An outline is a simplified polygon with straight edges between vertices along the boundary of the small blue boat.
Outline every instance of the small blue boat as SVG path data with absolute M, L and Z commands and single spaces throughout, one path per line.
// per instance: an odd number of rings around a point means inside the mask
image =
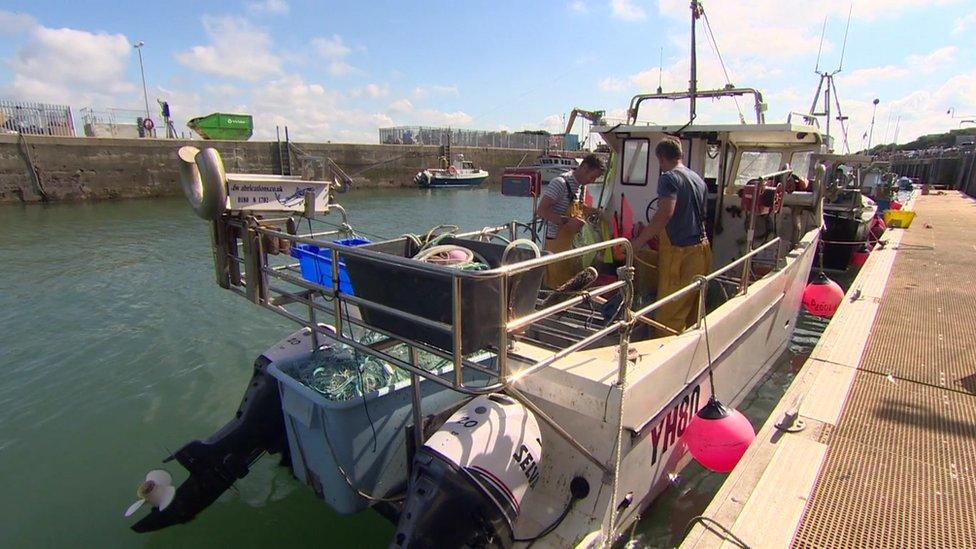
M 450 166 L 439 169 L 430 168 L 419 172 L 414 179 L 419 188 L 441 188 L 474 187 L 479 186 L 488 178 L 489 174 L 486 170 L 476 168 L 472 162 L 464 160 L 463 154 L 458 154 Z

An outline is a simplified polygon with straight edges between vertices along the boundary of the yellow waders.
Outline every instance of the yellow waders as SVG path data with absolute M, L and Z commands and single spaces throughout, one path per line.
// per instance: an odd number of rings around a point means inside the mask
M 554 290 L 578 273 L 583 267 L 579 258 L 573 258 L 547 265 L 546 285 Z M 569 250 L 573 248 L 573 240 L 576 233 L 569 225 L 564 225 L 559 228 L 557 235 L 554 239 L 547 239 L 545 245 L 546 250 L 553 253 Z M 572 201 L 565 216 L 569 217 L 582 218 L 582 207 L 578 202 Z
M 657 299 L 661 299 L 690 284 L 697 275 L 707 275 L 710 269 L 712 257 L 710 246 L 706 240 L 694 245 L 683 247 L 673 246 L 664 230 L 660 233 L 658 290 Z M 692 292 L 673 302 L 667 304 L 658 309 L 655 314 L 657 321 L 679 332 L 697 322 L 698 308 L 698 292 Z

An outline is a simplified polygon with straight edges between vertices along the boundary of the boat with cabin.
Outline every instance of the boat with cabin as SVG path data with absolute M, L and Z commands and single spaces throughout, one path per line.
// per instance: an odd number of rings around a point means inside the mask
M 687 92 L 635 95 L 625 124 L 594 127 L 612 150 L 610 175 L 597 204 L 606 214 L 587 221 L 612 236 L 561 253 L 545 253 L 530 237 L 532 225 L 516 221 L 467 232 L 449 226 L 378 242 L 362 240 L 339 200 L 336 174 L 317 180 L 226 173 L 217 150 L 184 147 L 179 152 L 182 184 L 196 213 L 210 222 L 216 283 L 225 290 L 298 324 L 257 358 L 240 406 L 226 425 L 210 436 L 188 443 L 169 456 L 190 473 L 173 495 L 166 476 L 152 471 L 138 492 L 153 508 L 132 527 L 142 533 L 189 521 L 210 505 L 265 454 L 273 454 L 331 508 L 346 515 L 373 508 L 397 525 L 390 547 L 608 547 L 621 537 L 692 458 L 681 436 L 713 396 L 731 407 L 740 403 L 787 347 L 818 246 L 825 171 L 815 160 L 824 140 L 817 126 L 794 122 L 766 123 L 761 93 L 750 88 L 694 89 Z M 604 221 L 653 212 L 659 171 L 653 151 L 659 141 L 675 134 L 683 143 L 688 167 L 702 174 L 709 186 L 706 227 L 713 244 L 713 271 L 670 296 L 654 296 L 648 254 L 631 248 L 625 224 Z M 756 122 L 729 125 L 696 123 L 696 99 L 744 96 L 754 97 Z M 595 264 L 603 276 L 559 293 L 541 288 L 547 265 L 575 261 L 582 272 Z M 652 313 L 681 296 L 694 296 L 700 305 L 696 322 L 679 332 L 659 325 Z M 639 118 L 648 102 L 690 100 L 692 120 L 671 125 L 648 125 Z M 758 167 L 783 163 L 810 167 L 811 189 L 787 192 L 782 182 L 792 171 Z M 280 195 L 303 197 L 296 201 L 277 201 Z
M 487 171 L 476 167 L 473 162 L 464 159 L 464 154 L 457 154 L 448 166 L 440 168 L 430 168 L 423 170 L 416 175 L 414 181 L 421 188 L 442 188 L 473 187 L 481 185 L 489 176 Z

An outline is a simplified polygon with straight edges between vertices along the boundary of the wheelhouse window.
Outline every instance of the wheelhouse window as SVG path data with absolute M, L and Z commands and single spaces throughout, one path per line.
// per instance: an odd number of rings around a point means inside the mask
M 734 184 L 737 186 L 744 186 L 748 181 L 763 175 L 773 173 L 780 170 L 782 158 L 781 152 L 755 151 L 743 151 L 740 158 L 737 172 Z
M 810 175 L 809 171 L 810 169 L 810 163 L 813 152 L 811 151 L 804 151 L 800 152 L 792 153 L 790 164 L 791 164 L 791 168 L 794 174 L 807 179 Z
M 622 169 L 621 176 L 621 182 L 625 185 L 630 185 L 643 186 L 647 184 L 648 176 L 650 143 L 648 139 L 628 139 L 624 141 L 621 162 Z

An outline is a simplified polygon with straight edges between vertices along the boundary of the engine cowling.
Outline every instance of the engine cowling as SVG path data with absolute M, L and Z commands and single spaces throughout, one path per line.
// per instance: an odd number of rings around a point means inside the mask
M 541 474 L 542 444 L 538 422 L 530 410 L 506 396 L 495 394 L 475 398 L 452 415 L 415 455 L 407 500 L 401 513 L 392 547 L 461 547 L 465 546 L 510 547 L 514 541 L 513 530 L 523 498 L 537 483 Z

